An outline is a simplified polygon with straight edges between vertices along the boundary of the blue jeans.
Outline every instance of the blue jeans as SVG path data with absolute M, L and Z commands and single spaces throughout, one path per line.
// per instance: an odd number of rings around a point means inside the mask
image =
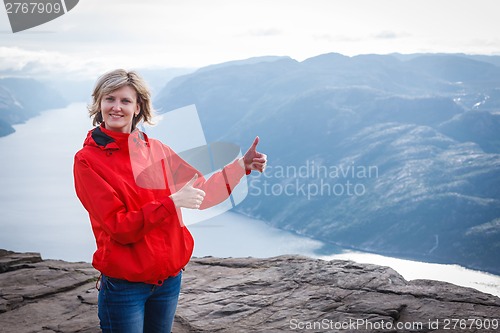
M 112 278 L 102 275 L 101 286 L 98 298 L 98 313 L 101 328 L 104 333 L 170 333 L 172 328 L 175 313 L 180 292 L 182 271 L 177 276 L 169 278 L 160 286 L 150 284 L 133 282 Z

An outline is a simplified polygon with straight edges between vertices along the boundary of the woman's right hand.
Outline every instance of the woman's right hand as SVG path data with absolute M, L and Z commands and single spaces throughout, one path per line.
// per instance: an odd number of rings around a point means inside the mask
M 178 191 L 170 196 L 174 203 L 176 207 L 182 207 L 192 209 L 198 209 L 203 201 L 206 193 L 203 190 L 193 187 L 194 182 L 198 179 L 198 174 L 195 174 L 193 178 L 187 183 Z

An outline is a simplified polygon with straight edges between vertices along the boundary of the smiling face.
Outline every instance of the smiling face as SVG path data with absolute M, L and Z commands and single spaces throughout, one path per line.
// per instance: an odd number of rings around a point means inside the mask
M 125 133 L 130 133 L 132 129 L 132 124 L 134 117 L 140 113 L 140 107 L 137 101 L 137 94 L 134 88 L 127 85 L 102 96 L 100 107 L 104 124 L 106 129 L 113 131 Z

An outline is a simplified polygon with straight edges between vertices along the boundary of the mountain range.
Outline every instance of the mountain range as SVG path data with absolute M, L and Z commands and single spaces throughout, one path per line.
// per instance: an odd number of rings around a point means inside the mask
M 262 175 L 254 174 L 248 178 L 249 193 L 245 201 L 236 208 L 238 212 L 263 220 L 274 226 L 323 241 L 326 252 L 341 247 L 425 261 L 456 264 L 500 274 L 500 178 L 500 76 L 499 57 L 471 56 L 461 54 L 365 55 L 351 57 L 330 53 L 299 61 L 286 57 L 268 57 L 238 61 L 207 67 L 171 80 L 156 97 L 154 106 L 163 112 L 191 104 L 196 104 L 208 142 L 227 141 L 239 144 L 244 150 L 258 134 L 262 140 L 258 148 L 269 155 L 268 170 Z
M 195 70 L 145 71 L 145 76 L 156 94 L 155 106 L 161 113 L 195 103 L 208 142 L 225 141 L 235 143 L 246 149 L 256 135 L 260 136 L 259 150 L 268 154 L 269 164 L 265 174 L 253 174 L 248 178 L 249 192 L 243 203 L 236 207 L 236 211 L 265 221 L 274 226 L 323 241 L 326 245 L 322 252 L 328 253 L 341 247 L 424 261 L 456 264 L 500 274 L 500 263 L 497 259 L 500 246 L 500 57 L 458 54 L 417 54 L 363 55 L 351 57 L 330 53 L 299 61 L 286 57 L 261 57 L 209 66 Z M 51 81 L 17 77 L 0 79 L 0 136 L 12 133 L 14 124 L 21 123 L 47 109 L 62 107 L 73 101 L 89 100 L 92 84 L 90 80 L 70 83 L 60 79 Z
M 65 77 L 60 74 L 49 75 L 44 71 L 42 76 L 32 72 L 32 68 L 28 65 L 27 68 L 14 70 L 0 70 L 0 137 L 11 134 L 15 131 L 13 125 L 22 123 L 46 110 L 63 107 L 72 102 L 90 102 L 94 84 L 97 77 L 92 79 L 70 75 Z M 193 69 L 185 68 L 161 68 L 157 69 L 139 69 L 140 74 L 144 77 L 153 94 L 158 91 L 173 77 L 194 71 Z
M 0 137 L 13 133 L 15 131 L 12 125 L 22 123 L 39 114 L 41 111 L 54 108 L 63 107 L 69 103 L 59 92 L 47 85 L 37 80 L 30 78 L 17 78 L 11 77 L 0 79 Z

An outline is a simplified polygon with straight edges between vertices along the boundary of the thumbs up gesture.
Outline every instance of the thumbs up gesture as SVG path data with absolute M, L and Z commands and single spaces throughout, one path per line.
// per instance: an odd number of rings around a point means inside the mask
M 264 154 L 257 151 L 256 148 L 259 142 L 259 137 L 257 136 L 254 140 L 253 144 L 251 146 L 248 150 L 243 157 L 243 162 L 246 170 L 248 171 L 255 170 L 260 172 L 264 172 L 267 162 L 267 155 Z
M 198 177 L 198 174 L 195 174 L 193 178 L 187 183 L 178 191 L 170 196 L 174 203 L 176 207 L 181 207 L 193 209 L 199 209 L 202 202 L 205 196 L 205 192 L 204 191 L 193 186 Z

